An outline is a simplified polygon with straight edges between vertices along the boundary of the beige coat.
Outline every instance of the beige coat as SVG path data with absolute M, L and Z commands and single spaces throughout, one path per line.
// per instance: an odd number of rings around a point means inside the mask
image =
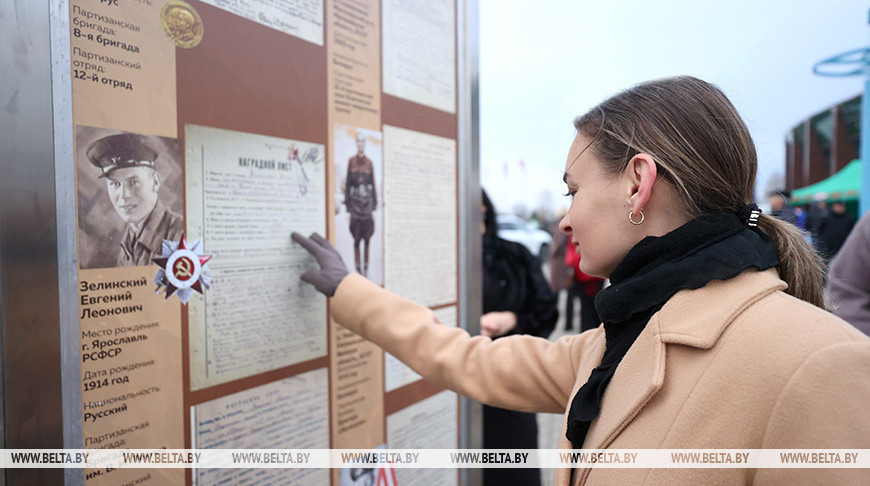
M 774 269 L 762 272 L 749 270 L 728 281 L 714 281 L 700 289 L 679 291 L 654 315 L 620 364 L 603 398 L 601 414 L 591 425 L 583 448 L 646 449 L 769 449 L 792 448 L 833 449 L 870 449 L 870 339 L 837 317 L 782 292 L 785 286 Z M 482 402 L 523 411 L 566 413 L 574 394 L 601 360 L 605 346 L 603 327 L 553 342 L 531 336 L 513 336 L 493 341 L 482 336 L 472 337 L 460 329 L 439 325 L 432 311 L 384 290 L 353 273 L 342 281 L 332 301 L 332 313 L 336 321 L 381 346 L 429 380 Z M 574 485 L 691 485 L 730 484 L 787 485 L 804 484 L 870 484 L 870 469 L 610 469 L 598 468 L 573 470 Z M 556 485 L 572 485 L 570 469 L 558 469 L 555 476 Z M 570 449 L 563 426 L 559 447 Z

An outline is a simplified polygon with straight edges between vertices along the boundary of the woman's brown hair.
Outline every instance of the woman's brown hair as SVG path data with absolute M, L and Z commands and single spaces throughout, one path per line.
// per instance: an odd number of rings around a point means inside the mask
M 644 153 L 651 155 L 655 161 L 661 178 L 676 188 L 690 217 L 713 211 L 737 212 L 752 200 L 757 166 L 756 149 L 747 127 L 727 97 L 714 85 L 693 77 L 683 76 L 644 83 L 615 95 L 575 120 L 577 130 L 592 141 L 590 148 L 605 164 L 605 170 L 613 174 L 620 173 L 635 154 Z M 787 293 L 824 309 L 824 266 L 821 259 L 795 226 L 767 215 L 761 215 L 757 227 L 774 241 L 780 258 L 779 275 L 788 285 Z

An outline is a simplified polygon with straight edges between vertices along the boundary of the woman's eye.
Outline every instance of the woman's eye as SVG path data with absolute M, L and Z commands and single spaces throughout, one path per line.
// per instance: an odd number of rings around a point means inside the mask
M 564 196 L 569 197 L 573 200 L 575 193 L 576 195 L 576 191 L 572 190 L 568 190 L 564 195 Z

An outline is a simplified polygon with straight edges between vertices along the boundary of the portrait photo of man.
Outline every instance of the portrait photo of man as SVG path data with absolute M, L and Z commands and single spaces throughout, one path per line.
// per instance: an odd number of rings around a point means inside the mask
M 383 283 L 382 254 L 382 213 L 380 204 L 382 159 L 382 138 L 381 133 L 356 127 L 337 125 L 335 135 L 337 196 L 336 235 L 336 246 L 349 266 L 362 275 L 377 283 Z
M 95 137 L 100 129 L 82 130 L 91 134 L 88 141 L 83 148 L 83 160 L 79 160 L 79 228 L 86 238 L 79 248 L 80 268 L 148 266 L 152 264 L 151 258 L 161 256 L 163 239 L 178 241 L 184 230 L 184 222 L 181 215 L 180 146 L 177 140 L 130 133 L 116 133 Z M 163 176 L 172 174 L 172 179 Z

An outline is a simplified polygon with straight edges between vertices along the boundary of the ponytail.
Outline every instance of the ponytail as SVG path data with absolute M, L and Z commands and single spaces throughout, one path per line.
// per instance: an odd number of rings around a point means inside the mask
M 806 301 L 823 309 L 827 309 L 824 299 L 824 283 L 826 268 L 822 259 L 805 239 L 800 230 L 796 226 L 771 216 L 762 214 L 758 221 L 759 229 L 771 238 L 775 245 L 779 256 L 780 264 L 778 268 L 780 278 L 788 284 L 787 293 L 799 299 Z

